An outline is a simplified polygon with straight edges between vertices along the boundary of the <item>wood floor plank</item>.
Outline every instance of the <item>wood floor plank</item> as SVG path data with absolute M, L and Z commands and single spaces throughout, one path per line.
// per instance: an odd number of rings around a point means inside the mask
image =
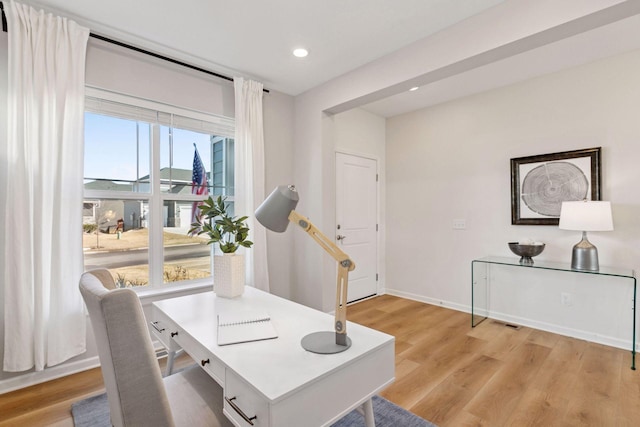
M 567 360 L 548 358 L 542 366 L 539 373 L 532 380 L 530 384 L 530 388 L 540 391 L 544 391 L 548 399 L 561 398 L 571 395 L 574 391 L 576 383 L 576 379 L 579 374 L 581 367 L 581 363 Z
M 395 373 L 395 377 L 396 381 L 401 379 L 412 374 L 420 365 L 420 364 L 413 362 L 409 360 L 403 360 L 396 363 Z
M 570 338 L 565 338 L 566 345 L 557 345 L 553 347 L 538 373 L 529 384 L 529 390 L 535 394 L 531 397 L 541 404 L 539 405 L 553 407 L 558 400 L 566 407 L 568 402 L 566 398 L 574 393 L 575 384 L 582 367 L 582 356 L 587 344 L 587 342 Z
M 495 322 L 490 319 L 488 319 L 478 325 L 474 328 L 469 328 L 467 335 L 475 337 L 480 339 L 491 340 L 495 338 L 504 328 L 504 323 Z
M 383 396 L 406 408 L 411 408 L 453 371 L 457 370 L 460 365 L 464 366 L 476 355 L 476 351 L 487 343 L 467 335 L 462 331 L 455 333 L 450 332 L 457 322 L 453 322 L 445 331 L 441 331 L 439 345 L 417 345 L 404 353 L 406 359 L 419 364 L 412 374 L 397 380 L 391 390 L 383 392 Z M 412 352 L 407 356 L 406 352 Z
M 566 412 L 568 399 L 555 396 L 551 396 L 534 388 L 528 388 L 523 394 L 516 408 L 505 422 L 505 425 L 525 427 L 542 427 L 561 426 L 563 422 L 562 420 Z
M 449 371 L 454 369 L 460 364 L 467 364 L 472 357 L 471 355 L 463 355 L 462 357 L 456 358 L 450 358 L 445 361 L 440 362 L 438 366 L 431 366 L 428 364 L 422 364 L 411 372 L 411 374 L 398 379 L 392 386 L 381 392 L 382 396 L 404 408 L 410 410 L 435 388 L 446 376 L 445 371 Z
M 497 427 L 484 420 L 483 420 L 478 417 L 467 412 L 463 410 L 454 415 L 452 418 L 442 421 L 439 425 L 439 427 Z
M 638 371 L 631 370 L 628 366 L 623 363 L 620 367 L 620 393 L 617 400 L 618 408 L 616 419 L 616 426 L 623 427 L 635 427 L 639 424 L 640 416 L 640 381 Z
M 465 410 L 494 425 L 504 425 L 505 421 L 512 415 L 530 382 L 534 379 L 551 350 L 549 348 L 528 342 L 524 342 L 512 352 L 511 358 L 520 362 L 507 365 L 492 377 L 490 381 L 485 385 L 465 408 Z
M 412 412 L 438 425 L 444 422 L 463 409 L 467 404 L 484 385 L 502 366 L 503 362 L 483 355 L 478 355 L 469 360 L 469 364 L 464 364 L 447 377 L 415 405 L 411 407 Z
M 42 407 L 53 407 L 62 402 L 67 402 L 71 396 L 85 396 L 98 393 L 104 390 L 101 371 L 98 367 L 70 376 L 65 377 L 39 384 L 11 393 L 7 393 L 0 398 L 0 423 L 4 421 L 10 416 L 11 418 L 28 414 Z
M 514 329 L 504 324 L 497 334 L 483 350 L 483 354 L 496 359 L 505 360 L 510 357 L 512 352 L 519 348 L 521 344 L 527 340 L 532 330 L 529 328 Z
M 34 409 L 0 423 L 0 427 L 16 427 L 20 426 L 39 427 L 51 427 L 55 426 L 62 427 L 73 427 L 73 421 L 71 415 L 71 404 L 78 399 L 74 397 L 73 399 L 63 400 L 44 407 Z M 89 395 L 81 398 L 89 398 Z
M 532 329 L 527 338 L 528 341 L 533 343 L 551 348 L 554 348 L 560 339 L 559 335 L 544 331 Z
M 417 335 L 428 334 L 428 326 L 437 323 L 433 319 L 443 314 L 435 307 L 424 304 L 421 305 L 406 309 L 399 312 L 387 313 L 382 317 L 375 320 L 367 322 L 367 326 L 393 335 L 399 339 L 410 342 L 416 341 L 410 337 Z
M 423 363 L 425 359 L 429 358 L 431 353 L 446 343 L 467 334 L 465 332 L 468 328 L 464 316 L 456 315 L 446 318 L 443 313 L 438 313 L 438 317 L 431 317 L 427 318 L 421 322 L 422 329 L 409 337 L 401 338 L 414 345 L 401 354 L 402 356 L 419 363 Z
M 550 356 L 552 358 L 558 358 L 564 360 L 570 360 L 577 363 L 581 361 L 587 348 L 589 343 L 586 341 L 569 337 L 562 337 L 558 335 L 558 341 L 554 346 Z
M 573 392 L 583 398 L 570 400 L 567 413 L 564 419 L 566 425 L 574 426 L 579 425 L 606 425 L 616 419 L 618 415 L 617 401 L 620 396 L 621 388 L 621 375 L 619 367 L 623 364 L 623 355 L 619 350 L 596 344 L 589 343 L 584 353 L 582 366 L 575 381 Z

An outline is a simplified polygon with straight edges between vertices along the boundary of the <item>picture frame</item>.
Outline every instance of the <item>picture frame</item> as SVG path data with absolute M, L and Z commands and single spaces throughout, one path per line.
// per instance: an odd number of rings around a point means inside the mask
M 559 225 L 560 208 L 563 201 L 590 200 L 601 200 L 601 147 L 592 148 L 538 155 L 510 159 L 511 173 L 511 209 L 512 225 Z

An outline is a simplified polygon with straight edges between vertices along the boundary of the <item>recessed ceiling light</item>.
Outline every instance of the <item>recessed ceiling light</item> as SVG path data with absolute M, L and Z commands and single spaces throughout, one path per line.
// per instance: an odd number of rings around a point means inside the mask
M 308 51 L 306 49 L 302 48 L 298 48 L 293 51 L 293 55 L 300 58 L 306 57 L 308 55 Z
M 419 87 L 415 86 L 417 87 L 413 87 L 408 90 L 410 91 L 415 91 L 419 89 Z

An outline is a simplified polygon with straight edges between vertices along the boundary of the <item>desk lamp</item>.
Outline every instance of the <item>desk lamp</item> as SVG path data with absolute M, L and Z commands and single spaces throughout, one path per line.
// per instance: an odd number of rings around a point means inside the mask
M 335 331 L 323 331 L 311 333 L 302 338 L 301 344 L 304 349 L 311 352 L 323 354 L 332 354 L 344 351 L 351 346 L 351 341 L 346 332 L 346 310 L 348 283 L 348 272 L 355 269 L 355 263 L 326 236 L 322 233 L 306 218 L 294 211 L 299 199 L 295 185 L 281 185 L 276 188 L 264 201 L 255 212 L 256 219 L 269 230 L 277 232 L 284 232 L 288 226 L 289 222 L 295 223 L 306 232 L 328 253 L 338 262 L 336 302 L 334 327 Z
M 573 247 L 571 269 L 587 271 L 599 271 L 598 253 L 596 248 L 587 238 L 587 231 L 609 231 L 613 230 L 613 226 L 611 208 L 610 202 L 606 201 L 571 201 L 562 203 L 559 224 L 559 229 L 582 231 L 582 240 Z

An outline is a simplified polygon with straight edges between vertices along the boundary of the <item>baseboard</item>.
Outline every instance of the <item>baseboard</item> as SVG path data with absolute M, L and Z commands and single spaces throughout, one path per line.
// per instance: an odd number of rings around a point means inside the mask
M 502 313 L 491 312 L 489 316 L 490 318 L 508 323 L 515 324 L 561 335 L 579 339 L 599 344 L 631 351 L 632 346 L 631 339 L 632 331 L 629 331 L 630 339 L 626 340 L 614 337 L 598 334 L 592 332 L 564 327 L 560 325 L 551 324 L 531 319 L 523 318 Z M 440 300 L 406 292 L 387 288 L 386 291 L 387 294 L 443 307 L 471 314 L 471 306 Z M 640 350 L 640 345 L 636 343 L 636 351 Z
M 490 319 L 498 320 L 504 322 L 528 327 L 569 337 L 580 339 L 586 341 L 631 351 L 632 346 L 631 339 L 627 340 L 595 333 L 587 331 L 569 328 L 563 326 L 519 317 L 502 313 L 491 312 Z M 636 351 L 640 348 L 636 343 Z
M 6 393 L 34 385 L 49 381 L 95 368 L 100 366 L 98 356 L 94 356 L 80 361 L 67 363 L 45 369 L 44 371 L 24 373 L 18 376 L 2 380 L 0 380 L 0 395 Z
M 387 294 L 430 304 L 440 306 L 462 312 L 471 313 L 470 307 L 456 303 L 451 302 L 427 297 L 420 295 L 392 289 L 386 288 L 386 294 Z
M 0 395 L 31 386 L 95 368 L 100 366 L 98 355 L 74 362 L 66 363 L 49 368 L 39 372 L 29 372 L 10 378 L 0 380 Z M 162 344 L 156 340 L 153 344 L 158 358 L 166 357 L 166 352 Z

